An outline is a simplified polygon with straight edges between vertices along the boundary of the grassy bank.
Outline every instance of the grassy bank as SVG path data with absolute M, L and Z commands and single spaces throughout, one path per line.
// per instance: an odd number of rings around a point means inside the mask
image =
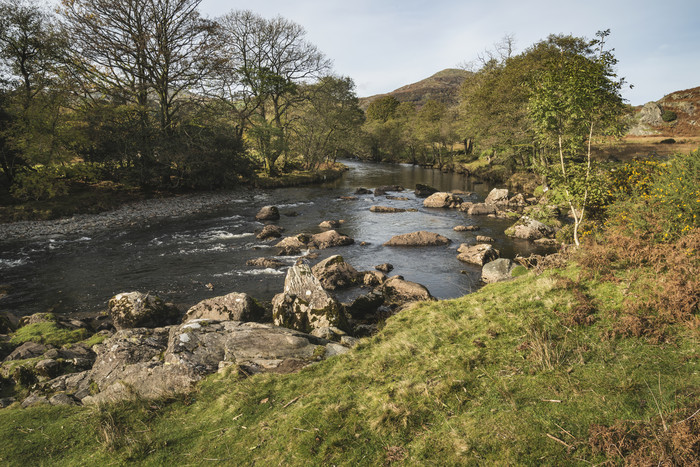
M 0 411 L 1 463 L 18 466 L 29 461 L 54 465 L 137 462 L 152 465 L 226 463 L 233 465 L 347 465 L 582 464 L 608 462 L 672 463 L 682 464 L 700 459 L 700 361 L 698 328 L 685 320 L 665 323 L 662 334 L 626 332 L 620 311 L 638 299 L 628 291 L 649 277 L 620 274 L 617 280 L 603 280 L 577 266 L 524 276 L 512 282 L 491 285 L 474 294 L 456 300 L 419 304 L 392 317 L 378 335 L 363 342 L 350 353 L 320 363 L 292 375 L 259 375 L 244 380 L 234 372 L 208 378 L 195 394 L 175 400 L 139 401 L 104 407 L 7 409 Z

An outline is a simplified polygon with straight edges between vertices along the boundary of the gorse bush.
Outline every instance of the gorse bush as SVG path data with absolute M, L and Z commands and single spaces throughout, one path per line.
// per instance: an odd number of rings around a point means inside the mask
M 616 173 L 616 188 L 619 199 L 611 208 L 609 223 L 623 226 L 631 233 L 647 237 L 655 242 L 672 241 L 700 226 L 700 150 L 695 150 L 687 156 L 680 155 L 665 163 L 651 161 L 637 162 L 627 166 Z

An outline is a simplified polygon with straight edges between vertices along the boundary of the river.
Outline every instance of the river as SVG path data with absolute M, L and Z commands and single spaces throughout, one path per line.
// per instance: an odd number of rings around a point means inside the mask
M 244 265 L 248 259 L 274 255 L 273 242 L 261 242 L 254 236 L 264 226 L 253 217 L 265 205 L 277 205 L 282 215 L 277 224 L 285 228 L 285 235 L 320 232 L 319 223 L 324 220 L 341 219 L 345 221 L 338 230 L 356 240 L 354 245 L 318 251 L 321 256 L 310 264 L 339 253 L 358 270 L 371 270 L 376 265 L 387 262 L 395 265 L 392 273 L 425 285 L 436 298 L 455 298 L 479 289 L 480 268 L 457 261 L 456 250 L 461 243 L 474 243 L 476 235 L 492 236 L 502 257 L 513 258 L 518 254 L 545 253 L 549 250 L 526 241 L 511 239 L 502 233 L 513 221 L 470 215 L 455 210 L 425 208 L 412 191 L 417 183 L 430 185 L 442 191 L 462 190 L 475 193 L 469 200 L 482 201 L 492 187 L 461 175 L 407 165 L 394 165 L 344 161 L 351 168 L 342 178 L 322 185 L 268 190 L 241 189 L 219 194 L 219 202 L 195 213 L 177 217 L 120 224 L 92 232 L 0 240 L 0 311 L 9 311 L 19 316 L 48 311 L 59 313 L 91 313 L 104 310 L 110 297 L 118 293 L 136 290 L 155 294 L 184 308 L 210 297 L 234 292 L 245 292 L 260 300 L 269 300 L 283 289 L 285 269 L 255 269 Z M 441 234 L 454 241 L 449 247 L 395 248 L 382 246 L 392 235 L 424 230 Z M 358 186 L 373 188 L 381 185 L 402 185 L 407 191 L 389 194 L 409 199 L 392 201 L 384 196 L 362 195 L 356 200 L 343 200 L 338 197 L 352 195 Z M 369 212 L 372 205 L 414 208 L 419 211 L 387 214 Z M 455 225 L 479 225 L 479 232 L 454 232 Z M 297 258 L 281 257 L 291 266 Z

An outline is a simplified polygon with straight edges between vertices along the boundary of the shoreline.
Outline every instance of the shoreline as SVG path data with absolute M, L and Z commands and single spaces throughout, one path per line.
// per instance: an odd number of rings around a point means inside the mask
M 114 228 L 141 225 L 168 219 L 175 219 L 225 206 L 233 199 L 239 199 L 243 190 L 261 190 L 309 185 L 331 181 L 339 178 L 347 171 L 347 167 L 338 168 L 321 171 L 317 174 L 296 174 L 280 179 L 273 183 L 268 180 L 268 184 L 250 184 L 241 188 L 210 192 L 199 192 L 145 199 L 127 202 L 114 209 L 96 213 L 76 213 L 69 217 L 45 220 L 28 220 L 5 223 L 0 223 L 0 245 L 8 242 L 54 237 L 88 235 L 101 232 Z

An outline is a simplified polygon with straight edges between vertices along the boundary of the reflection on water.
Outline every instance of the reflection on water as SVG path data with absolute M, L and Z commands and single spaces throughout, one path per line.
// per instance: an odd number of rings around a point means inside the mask
M 136 290 L 153 293 L 177 304 L 189 306 L 203 299 L 232 292 L 246 292 L 261 300 L 268 300 L 283 288 L 284 270 L 250 268 L 245 265 L 246 260 L 275 254 L 270 242 L 261 242 L 254 236 L 264 225 L 254 220 L 255 213 L 264 205 L 277 205 L 283 215 L 277 224 L 285 228 L 285 235 L 320 232 L 319 223 L 324 220 L 341 219 L 345 221 L 338 230 L 356 239 L 355 245 L 319 251 L 320 257 L 314 263 L 334 254 L 340 254 L 358 270 L 367 270 L 387 261 L 395 266 L 393 273 L 423 284 L 438 298 L 454 298 L 479 288 L 480 268 L 456 260 L 456 250 L 461 242 L 473 242 L 477 234 L 493 237 L 502 257 L 543 251 L 530 243 L 506 238 L 502 233 L 512 222 L 505 220 L 470 216 L 455 210 L 422 208 L 422 199 L 414 197 L 413 189 L 417 183 L 428 184 L 442 191 L 462 190 L 475 193 L 474 199 L 483 200 L 491 187 L 476 183 L 465 176 L 405 165 L 389 165 L 347 161 L 351 169 L 342 179 L 320 186 L 259 191 L 239 190 L 231 192 L 228 204 L 212 211 L 136 229 L 126 229 L 73 239 L 67 238 L 0 246 L 0 285 L 9 285 L 9 295 L 0 300 L 0 309 L 23 315 L 51 310 L 64 313 L 104 310 L 108 298 L 120 292 Z M 382 246 L 391 236 L 426 229 L 454 240 L 449 247 L 399 248 Z M 362 195 L 356 200 L 341 200 L 340 196 L 352 195 L 357 187 L 373 188 L 382 185 L 401 185 L 408 189 L 400 195 L 409 200 L 391 200 L 384 196 Z M 417 212 L 387 214 L 369 212 L 374 204 L 404 208 L 418 208 Z M 453 232 L 454 225 L 480 225 L 480 232 Z M 291 266 L 297 258 L 279 257 Z M 214 284 L 213 293 L 204 285 Z

